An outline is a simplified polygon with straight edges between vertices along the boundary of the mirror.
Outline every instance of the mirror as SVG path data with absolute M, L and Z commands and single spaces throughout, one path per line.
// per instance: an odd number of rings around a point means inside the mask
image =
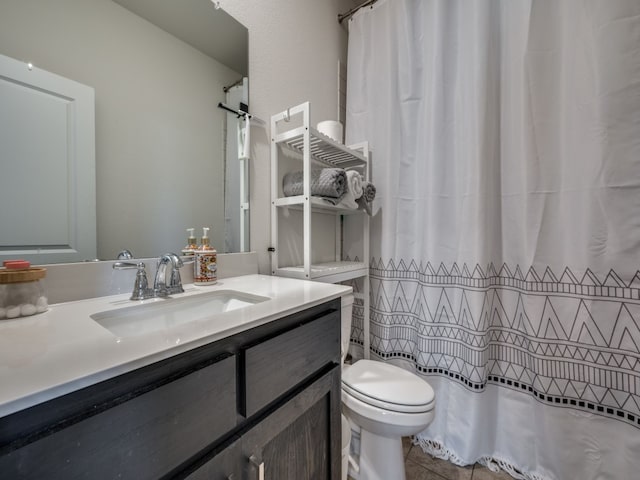
M 186 244 L 187 228 L 194 227 L 199 238 L 203 227 L 211 227 L 211 243 L 219 252 L 238 251 L 243 243 L 248 251 L 248 229 L 244 228 L 244 242 L 239 241 L 237 229 L 239 224 L 249 225 L 245 216 L 242 222 L 227 217 L 241 211 L 246 215 L 246 202 L 228 193 L 239 189 L 237 185 L 226 186 L 225 177 L 237 183 L 242 164 L 237 157 L 237 117 L 217 107 L 231 98 L 247 103 L 248 30 L 209 0 L 3 0 L 0 4 L 0 54 L 91 87 L 95 93 L 95 183 L 96 257 L 102 260 L 113 259 L 126 248 L 137 258 L 158 256 L 167 251 L 178 251 Z M 2 175 L 11 175 L 11 161 L 0 149 Z M 3 225 L 1 230 L 21 233 L 21 225 Z M 0 260 L 9 258 L 6 246 L 1 246 Z M 80 232 L 69 232 L 70 243 L 74 242 Z M 20 238 L 20 244 L 30 245 L 31 238 Z M 11 205 L 3 201 L 0 209 L 10 209 Z M 31 223 L 25 217 L 23 226 Z

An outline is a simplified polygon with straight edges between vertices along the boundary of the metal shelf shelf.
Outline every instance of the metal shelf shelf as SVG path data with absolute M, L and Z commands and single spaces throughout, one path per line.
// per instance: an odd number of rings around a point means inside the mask
M 334 214 L 343 215 L 357 215 L 366 213 L 362 210 L 356 209 L 346 209 L 331 204 L 325 201 L 320 197 L 311 197 L 310 202 L 312 211 L 315 213 Z M 304 196 L 300 195 L 301 196 L 284 197 L 278 198 L 273 201 L 276 207 L 285 207 L 297 210 L 303 210 L 304 206 Z
M 288 277 L 292 278 L 307 279 L 329 283 L 336 283 L 357 278 L 363 277 L 368 275 L 368 266 L 362 262 L 342 261 L 344 262 L 332 262 L 312 264 L 310 278 L 306 277 L 304 266 L 284 267 L 275 270 L 275 275 Z
M 310 152 L 312 157 L 317 161 L 336 168 L 347 168 L 362 167 L 367 165 L 367 160 L 361 153 L 335 141 L 321 133 L 312 127 L 308 127 L 310 132 Z M 275 136 L 275 143 L 301 155 L 303 155 L 306 127 L 299 127 Z

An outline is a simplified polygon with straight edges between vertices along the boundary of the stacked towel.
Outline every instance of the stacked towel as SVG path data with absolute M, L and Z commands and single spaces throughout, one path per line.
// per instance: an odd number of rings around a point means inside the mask
M 316 196 L 325 197 L 329 199 L 334 199 L 338 201 L 343 197 L 347 189 L 347 177 L 346 173 L 343 169 L 335 168 L 323 168 L 321 169 L 312 169 L 310 173 L 311 179 L 310 178 L 311 195 Z M 285 196 L 294 196 L 303 194 L 303 171 L 295 171 L 285 174 L 283 181 L 283 191 Z
M 355 170 L 346 171 L 339 168 L 313 168 L 310 173 L 310 179 L 311 195 L 322 198 L 326 203 L 346 209 L 363 209 L 371 216 L 371 203 L 374 199 L 376 194 L 376 188 L 372 183 L 365 181 L 363 176 Z M 298 171 L 286 173 L 283 179 L 283 191 L 285 196 L 303 195 L 303 171 Z

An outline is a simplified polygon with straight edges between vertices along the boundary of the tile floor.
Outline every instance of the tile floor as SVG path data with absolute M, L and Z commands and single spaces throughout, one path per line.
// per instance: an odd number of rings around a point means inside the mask
M 447 461 L 435 458 L 423 452 L 419 446 L 412 445 L 410 439 L 407 437 L 403 439 L 403 444 L 405 456 L 405 464 L 407 480 L 513 480 L 513 478 L 505 472 L 494 473 L 485 467 L 478 464 L 462 467 L 457 466 Z

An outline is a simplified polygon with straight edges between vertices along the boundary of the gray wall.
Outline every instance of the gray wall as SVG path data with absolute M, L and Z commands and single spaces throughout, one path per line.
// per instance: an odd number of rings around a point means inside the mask
M 271 115 L 306 101 L 311 101 L 311 122 L 314 126 L 321 120 L 338 119 L 338 60 L 346 61 L 347 31 L 337 23 L 337 15 L 351 8 L 351 3 L 345 0 L 220 0 L 221 6 L 249 29 L 249 55 L 250 107 L 252 112 L 268 123 Z M 252 129 L 251 190 L 251 248 L 258 253 L 260 273 L 270 274 L 270 257 L 267 251 L 270 241 L 270 171 L 269 126 L 262 128 L 256 127 Z M 333 218 L 318 218 L 319 227 L 315 229 L 314 240 L 318 259 L 332 260 L 334 247 Z M 293 228 L 284 230 L 282 235 L 290 245 L 299 244 L 294 237 L 300 234 L 297 221 L 292 217 Z M 301 249 L 293 253 L 301 259 Z

